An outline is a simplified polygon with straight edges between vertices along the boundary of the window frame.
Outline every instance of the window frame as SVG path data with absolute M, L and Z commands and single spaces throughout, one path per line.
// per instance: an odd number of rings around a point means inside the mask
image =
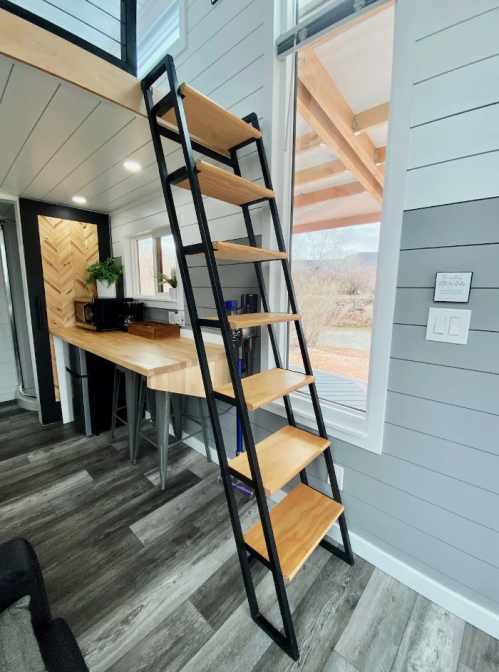
M 124 275 L 125 290 L 127 295 L 136 300 L 142 301 L 148 307 L 169 309 L 177 311 L 184 311 L 184 296 L 182 284 L 179 273 L 177 273 L 177 299 L 172 301 L 170 292 L 157 292 L 154 296 L 140 294 L 140 287 L 137 241 L 150 238 L 157 240 L 166 235 L 172 235 L 170 227 L 160 227 L 123 237 Z M 155 248 L 154 261 L 155 274 L 157 270 L 157 255 Z M 178 271 L 178 257 L 176 253 L 176 267 Z
M 412 92 L 412 77 L 408 76 L 413 69 L 415 39 L 409 0 L 396 0 L 393 64 L 384 194 L 382 207 L 370 361 L 366 413 L 321 400 L 321 406 L 328 434 L 332 437 L 376 453 L 381 453 L 387 396 L 392 333 L 398 270 L 411 120 Z M 278 203 L 282 217 L 284 238 L 290 242 L 292 216 L 294 123 L 292 132 L 284 133 L 282 121 L 290 115 L 294 121 L 295 105 L 289 114 L 289 100 L 293 101 L 296 81 L 293 62 L 297 56 L 287 54 L 276 60 L 275 86 L 280 92 L 273 110 L 272 122 L 273 138 L 273 170 Z M 311 399 L 298 391 L 290 395 L 298 423 L 317 429 Z M 280 268 L 269 270 L 269 293 L 276 310 L 288 311 L 288 302 L 284 283 L 279 274 Z M 281 15 L 282 19 L 281 34 L 294 26 L 295 0 L 282 0 Z M 262 349 L 262 369 L 275 366 L 268 342 Z M 278 399 L 264 408 L 285 417 L 283 399 Z M 279 342 L 282 352 L 288 353 L 288 340 L 285 326 L 279 329 Z M 263 236 L 263 244 L 272 246 L 274 237 L 270 225 Z

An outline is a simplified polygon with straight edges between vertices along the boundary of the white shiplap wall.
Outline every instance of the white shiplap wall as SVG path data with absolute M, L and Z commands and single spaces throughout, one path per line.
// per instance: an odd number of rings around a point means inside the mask
M 269 137 L 269 123 L 272 97 L 271 84 L 273 41 L 273 3 L 263 0 L 241 0 L 237 2 L 222 0 L 213 6 L 209 2 L 190 1 L 187 10 L 188 48 L 175 59 L 179 81 L 186 81 L 202 93 L 240 117 L 252 112 L 257 112 L 265 138 Z M 144 186 L 139 189 L 135 202 L 111 213 L 113 252 L 117 257 L 123 254 L 123 237 L 169 224 L 161 191 L 154 159 L 144 176 Z M 246 232 L 240 208 L 211 199 L 204 199 L 213 239 L 229 240 L 244 237 Z M 200 241 L 197 223 L 190 192 L 176 188 L 175 195 L 185 245 Z M 239 153 L 242 175 L 248 179 L 262 182 L 255 148 L 249 148 Z M 183 165 L 182 153 L 178 145 L 171 144 L 167 150 L 167 164 L 171 171 Z M 261 231 L 261 207 L 256 205 L 253 219 L 256 235 Z M 158 86 L 168 92 L 168 85 L 160 81 Z
M 405 208 L 410 209 L 499 196 L 499 134 L 497 126 L 499 111 L 499 2 L 495 0 L 422 0 L 416 4 L 418 15 L 418 38 L 416 44 L 411 141 Z
M 17 378 L 12 337 L 9 320 L 3 273 L 2 262 L 0 258 L 0 403 L 14 399 L 17 386 Z

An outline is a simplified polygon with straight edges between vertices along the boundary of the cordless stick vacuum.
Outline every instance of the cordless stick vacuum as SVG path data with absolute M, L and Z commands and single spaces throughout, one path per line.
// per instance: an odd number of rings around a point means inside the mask
M 241 378 L 245 375 L 251 375 L 251 357 L 257 332 L 256 327 L 244 327 L 243 329 L 231 329 L 233 343 L 240 376 Z M 252 313 L 257 311 L 257 306 L 258 296 L 254 294 L 243 294 L 241 297 L 241 306 L 239 309 L 237 300 L 226 301 L 225 305 L 228 315 L 234 315 L 246 313 Z M 236 432 L 237 438 L 236 457 L 244 451 L 242 432 L 242 426 L 239 411 L 237 411 L 236 420 Z M 233 487 L 247 497 L 252 497 L 254 494 L 253 490 L 247 485 L 234 477 L 231 477 Z M 222 483 L 221 475 L 218 482 Z

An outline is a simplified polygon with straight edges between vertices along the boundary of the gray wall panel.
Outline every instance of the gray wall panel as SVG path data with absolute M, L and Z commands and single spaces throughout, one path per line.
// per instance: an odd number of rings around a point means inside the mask
M 442 343 L 436 341 L 426 340 L 426 327 L 401 325 L 394 325 L 393 331 L 391 356 L 394 358 L 471 370 L 499 374 L 499 333 L 483 331 L 469 331 L 467 345 Z M 491 357 L 491 353 L 497 353 L 496 356 Z
M 464 408 L 397 393 L 389 392 L 387 398 L 386 422 L 426 434 L 472 447 L 499 455 L 499 415 L 494 415 Z
M 422 325 L 426 326 L 428 317 L 428 311 L 430 307 L 459 307 L 440 303 L 433 303 L 434 288 L 400 288 L 397 290 L 394 322 L 397 324 Z M 469 304 L 461 304 L 460 308 L 472 310 L 470 328 L 474 330 L 482 330 L 499 332 L 499 289 L 472 289 Z
M 429 364 L 392 359 L 390 365 L 389 383 L 388 390 L 392 391 L 485 412 L 499 415 L 499 376 Z
M 383 453 L 381 457 L 340 441 L 335 441 L 333 445 L 334 460 L 339 464 L 369 476 L 381 482 L 405 492 L 493 530 L 499 531 L 499 518 L 497 514 L 499 507 L 499 496 L 495 494 L 431 470 Z M 356 493 L 360 498 L 362 493 Z M 387 444 L 386 449 L 391 449 Z
M 499 198 L 493 198 L 480 201 L 475 201 L 409 211 L 404 214 L 404 223 L 401 240 L 401 250 L 412 249 L 484 244 L 499 242 Z
M 492 443 L 490 447 L 494 454 L 438 438 L 429 436 L 416 431 L 393 425 L 387 423 L 385 429 L 385 453 L 401 459 L 424 467 L 472 485 L 499 494 L 499 480 L 496 476 L 499 472 L 499 448 Z
M 495 567 L 499 565 L 499 533 L 425 501 L 423 498 L 410 495 L 397 488 L 390 487 L 360 472 L 350 469 L 345 473 L 344 493 L 359 497 L 366 503 L 431 536 Z
M 435 287 L 435 276 L 437 272 L 461 272 L 470 271 L 474 272 L 472 287 L 477 288 L 499 288 L 499 245 L 493 245 L 456 247 L 401 251 L 400 256 L 398 282 L 398 287 Z

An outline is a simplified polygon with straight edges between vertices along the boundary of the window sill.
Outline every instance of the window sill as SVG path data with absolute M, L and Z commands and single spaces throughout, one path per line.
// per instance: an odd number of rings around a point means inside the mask
M 382 435 L 383 423 L 370 423 L 367 414 L 354 409 L 344 408 L 332 403 L 321 401 L 321 408 L 328 436 L 379 454 L 382 452 Z M 290 396 L 295 417 L 298 424 L 317 431 L 317 424 L 312 404 L 309 398 L 302 393 L 294 392 Z M 279 399 L 263 407 L 267 411 L 286 417 L 283 399 Z
M 136 295 L 132 295 L 132 298 L 137 301 L 143 302 L 146 307 L 157 308 L 169 309 L 176 310 L 184 310 L 183 302 L 180 297 L 175 300 L 171 300 L 170 297 L 156 297 Z

